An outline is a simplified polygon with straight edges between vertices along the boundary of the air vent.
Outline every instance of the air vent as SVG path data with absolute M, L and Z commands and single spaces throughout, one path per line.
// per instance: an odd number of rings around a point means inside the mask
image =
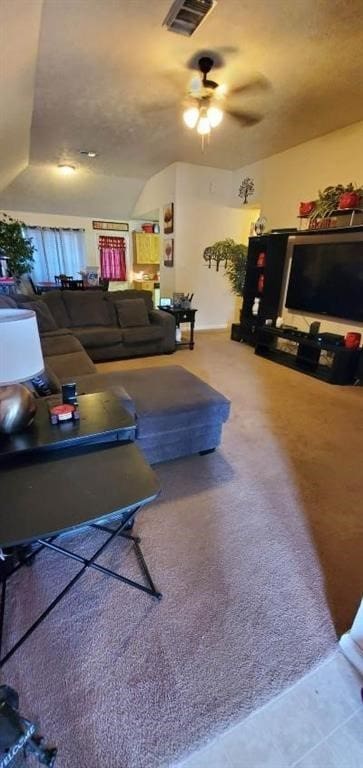
M 210 12 L 215 7 L 217 0 L 175 0 L 169 12 L 163 22 L 163 26 L 166 26 L 168 30 L 180 34 L 187 36 L 191 36 L 205 19 Z

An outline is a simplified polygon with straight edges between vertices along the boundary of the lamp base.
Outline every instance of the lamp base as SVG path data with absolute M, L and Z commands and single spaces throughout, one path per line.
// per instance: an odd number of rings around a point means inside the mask
M 24 386 L 20 384 L 16 384 L 0 387 L 0 432 L 9 434 L 23 430 L 32 423 L 36 410 L 36 403 L 34 398 L 30 391 Z

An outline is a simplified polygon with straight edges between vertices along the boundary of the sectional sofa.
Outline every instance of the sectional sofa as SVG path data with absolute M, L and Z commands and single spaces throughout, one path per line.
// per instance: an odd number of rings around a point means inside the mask
M 14 297 L 18 306 L 31 308 L 36 312 L 41 335 L 67 330 L 81 343 L 92 360 L 96 362 L 157 354 L 171 353 L 175 351 L 175 319 L 163 311 L 153 309 L 152 292 L 144 290 L 131 290 L 108 292 L 97 290 L 76 291 L 68 290 L 55 290 L 44 294 L 40 297 L 32 295 L 19 295 Z
M 121 356 L 126 355 L 121 339 L 109 345 L 100 342 L 97 347 L 90 345 L 91 335 L 87 336 L 87 328 L 92 328 L 94 344 L 96 339 L 96 329 L 115 330 L 113 326 L 99 324 L 102 317 L 107 318 L 106 310 L 102 307 L 103 316 L 98 306 L 97 325 L 80 325 L 81 320 L 85 321 L 86 316 L 84 305 L 77 308 L 63 297 L 69 292 L 53 292 L 61 295 L 49 300 L 51 294 L 47 294 L 47 307 L 52 306 L 52 314 L 56 321 L 56 327 L 49 329 L 49 315 L 44 309 L 44 301 L 18 296 L 12 298 L 0 296 L 0 310 L 9 307 L 27 307 L 36 311 L 46 369 L 45 373 L 49 391 L 55 394 L 60 392 L 62 383 L 76 381 L 78 394 L 86 394 L 108 390 L 113 390 L 123 405 L 133 414 L 137 425 L 136 438 L 138 444 L 151 464 L 198 453 L 212 452 L 220 443 L 223 423 L 229 418 L 230 402 L 220 393 L 182 367 L 177 365 L 101 373 L 97 371 L 94 361 L 105 355 L 104 359 L 113 359 L 111 352 L 120 351 Z M 165 335 L 158 341 L 140 342 L 140 346 L 132 345 L 134 349 L 159 347 L 164 350 L 172 350 L 173 346 L 170 334 L 169 315 L 161 312 L 166 317 L 160 320 Z M 59 327 L 66 319 L 63 302 L 66 306 L 73 326 Z M 86 293 L 74 291 L 75 301 Z M 172 323 L 173 334 L 175 338 L 175 329 Z M 35 383 L 28 383 L 32 388 Z

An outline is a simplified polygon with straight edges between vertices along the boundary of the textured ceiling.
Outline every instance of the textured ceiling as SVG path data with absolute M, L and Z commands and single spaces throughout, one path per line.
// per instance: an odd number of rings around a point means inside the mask
M 243 0 L 221 0 L 199 30 L 190 39 L 167 32 L 161 25 L 172 0 L 44 0 L 35 94 L 31 144 L 31 163 L 50 164 L 70 160 L 102 174 L 146 178 L 176 160 L 233 169 L 363 118 L 363 82 L 361 68 L 361 54 L 363 49 L 362 0 Z M 195 52 L 204 49 L 220 50 L 226 64 L 214 74 L 230 86 L 246 82 L 258 71 L 271 81 L 271 89 L 258 95 L 246 95 L 235 100 L 234 105 L 265 113 L 263 121 L 254 127 L 241 128 L 228 117 L 213 133 L 210 145 L 202 155 L 199 137 L 181 123 L 180 104 L 191 74 L 185 65 Z M 78 152 L 80 148 L 95 149 L 100 155 L 93 161 L 81 159 Z
M 96 174 L 86 170 L 66 177 L 60 175 L 55 166 L 30 164 L 25 170 L 21 172 L 0 196 L 0 205 L 3 210 L 41 212 L 100 218 L 131 219 L 136 202 L 144 186 L 144 179 L 126 178 L 110 175 Z

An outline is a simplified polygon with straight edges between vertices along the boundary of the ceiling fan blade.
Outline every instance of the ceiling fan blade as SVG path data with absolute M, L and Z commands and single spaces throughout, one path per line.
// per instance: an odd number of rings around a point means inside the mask
M 271 83 L 266 77 L 262 75 L 258 75 L 253 78 L 248 82 L 240 85 L 240 86 L 233 87 L 228 90 L 228 95 L 232 96 L 241 94 L 256 93 L 263 91 L 269 90 L 271 87 Z
M 261 114 L 253 113 L 245 111 L 234 110 L 228 108 L 224 111 L 238 122 L 243 127 L 247 127 L 255 125 L 262 121 L 263 117 Z
M 172 100 L 174 101 L 155 102 L 148 104 L 144 104 L 141 109 L 142 113 L 146 114 L 147 113 L 151 113 L 164 111 L 175 108 L 178 106 L 177 100 Z

